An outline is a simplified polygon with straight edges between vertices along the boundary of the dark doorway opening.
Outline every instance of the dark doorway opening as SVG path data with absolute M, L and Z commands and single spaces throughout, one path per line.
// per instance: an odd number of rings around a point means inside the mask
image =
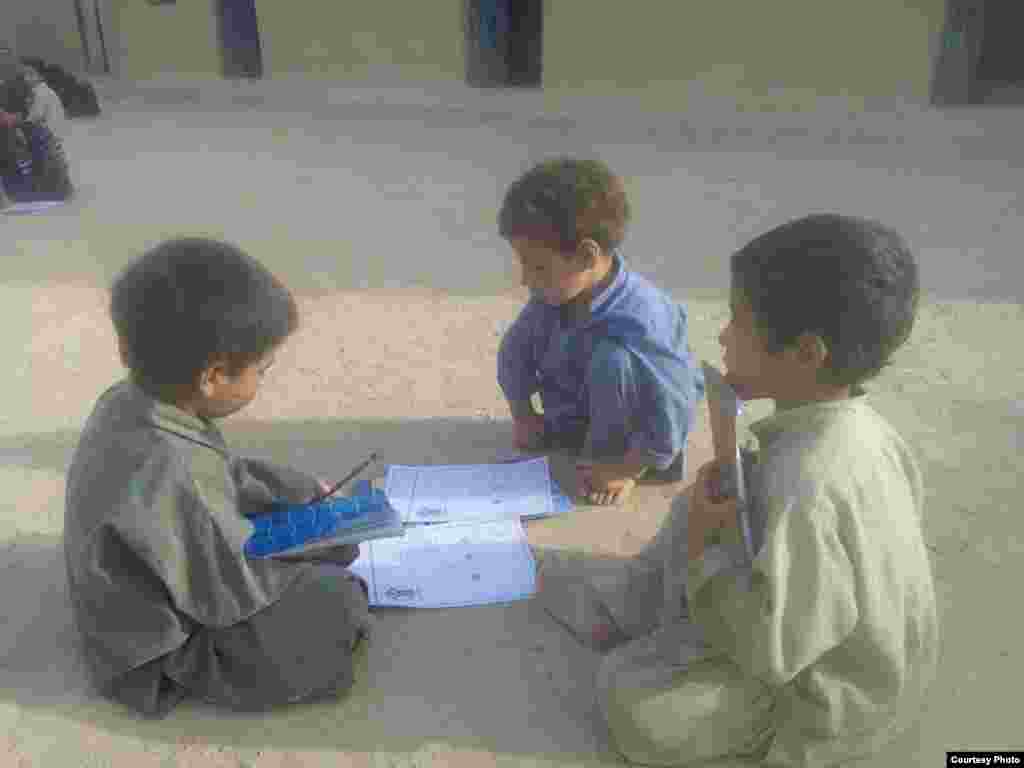
M 1021 44 L 1021 29 L 1024 22 L 1024 9 L 1019 0 L 990 0 L 986 3 L 980 53 L 977 64 L 978 94 L 981 100 L 987 103 L 1007 102 L 1012 103 L 1024 103 L 1024 48 Z
M 933 103 L 950 106 L 995 103 L 1024 103 L 1024 51 L 1019 42 L 1019 32 L 1024 15 L 1024 8 L 1019 0 L 947 0 L 946 22 L 933 85 Z
M 223 75 L 227 78 L 241 78 L 258 79 L 263 76 L 263 67 L 255 0 L 216 0 L 218 34 L 220 42 Z
M 465 25 L 467 60 L 466 80 L 469 84 L 478 87 L 511 87 L 540 88 L 542 83 L 543 0 L 466 0 Z

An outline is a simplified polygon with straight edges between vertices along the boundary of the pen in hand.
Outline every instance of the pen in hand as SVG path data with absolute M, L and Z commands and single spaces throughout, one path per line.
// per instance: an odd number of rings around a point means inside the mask
M 363 471 L 378 458 L 375 451 L 363 462 L 358 465 L 345 477 L 328 490 L 315 496 L 307 503 L 312 504 L 319 503 L 332 495 L 336 492 L 343 486 Z

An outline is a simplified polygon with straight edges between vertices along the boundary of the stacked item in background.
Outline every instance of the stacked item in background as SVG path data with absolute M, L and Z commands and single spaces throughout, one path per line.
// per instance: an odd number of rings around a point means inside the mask
M 43 80 L 59 97 L 68 118 L 95 117 L 101 114 L 99 103 L 94 86 L 87 81 L 78 78 L 57 65 L 50 64 L 41 59 L 32 57 L 22 57 L 21 62 L 35 70 Z

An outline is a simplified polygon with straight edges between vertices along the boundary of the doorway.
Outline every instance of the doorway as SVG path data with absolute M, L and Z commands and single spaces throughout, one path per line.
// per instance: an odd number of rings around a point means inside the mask
M 1024 51 L 1019 44 L 1019 34 L 1021 11 L 1019 0 L 947 0 L 946 19 L 941 48 L 937 59 L 932 91 L 932 103 L 941 106 L 959 106 L 1004 103 L 1024 104 Z
M 543 0 L 465 0 L 466 78 L 468 84 L 478 87 L 510 87 L 539 88 L 542 84 L 542 56 Z
M 976 73 L 978 97 L 983 103 L 1024 103 L 1024 49 L 1020 44 L 1021 23 L 1024 19 L 1024 11 L 1019 0 L 989 0 L 985 9 L 981 48 L 978 60 Z
M 218 37 L 220 42 L 223 77 L 230 78 L 260 79 L 263 75 L 263 65 L 255 0 L 216 0 Z

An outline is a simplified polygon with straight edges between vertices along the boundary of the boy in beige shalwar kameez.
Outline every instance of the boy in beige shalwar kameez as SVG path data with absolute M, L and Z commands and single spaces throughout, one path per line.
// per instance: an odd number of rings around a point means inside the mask
M 617 749 L 633 762 L 649 765 L 693 765 L 723 757 L 749 758 L 767 766 L 827 767 L 871 753 L 914 722 L 938 663 L 939 629 L 931 570 L 921 530 L 923 491 L 918 464 L 902 439 L 868 403 L 860 384 L 881 369 L 912 328 L 919 289 L 916 264 L 898 235 L 871 222 L 822 214 L 791 222 L 758 238 L 733 257 L 732 320 L 721 336 L 729 382 L 743 399 L 774 398 L 777 413 L 752 425 L 760 451 L 746 456 L 755 557 L 752 566 L 744 564 L 733 502 L 715 497 L 716 465 L 705 465 L 691 493 L 679 496 L 657 536 L 640 555 L 627 561 L 602 563 L 567 554 L 550 555 L 543 561 L 541 599 L 548 610 L 586 643 L 609 651 L 599 674 L 599 702 Z

